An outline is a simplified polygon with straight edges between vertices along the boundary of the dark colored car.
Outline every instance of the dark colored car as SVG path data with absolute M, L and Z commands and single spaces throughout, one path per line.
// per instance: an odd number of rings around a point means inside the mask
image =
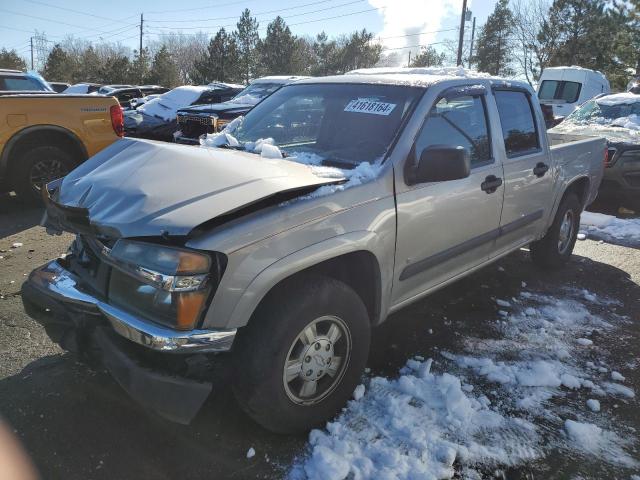
M 56 93 L 61 93 L 65 91 L 66 89 L 70 87 L 70 83 L 60 82 L 48 82 L 49 84 Z
M 589 135 L 607 138 L 608 146 L 604 177 L 599 190 L 599 199 L 614 207 L 625 206 L 635 210 L 640 209 L 640 95 L 628 92 L 626 93 L 604 95 L 586 102 L 567 117 L 560 124 L 548 131 L 566 134 Z
M 147 96 L 148 95 L 154 95 L 163 94 L 169 91 L 170 89 L 158 86 L 142 86 L 140 87 L 128 87 L 115 89 L 111 90 L 104 94 L 107 96 L 114 96 L 119 102 L 124 109 L 135 108 L 138 104 L 138 100 Z
M 211 105 L 195 105 L 191 107 L 180 109 L 177 113 L 177 130 L 174 136 L 177 143 L 195 145 L 199 144 L 200 137 L 204 135 L 219 132 L 228 123 L 234 119 L 245 114 L 263 99 L 286 84 L 305 77 L 287 76 L 271 76 L 255 80 L 233 98 L 225 102 Z
M 173 141 L 176 128 L 176 113 L 179 109 L 197 104 L 216 104 L 234 97 L 242 88 L 238 86 L 225 84 L 211 84 L 202 86 L 186 86 L 178 87 L 147 102 L 136 109 L 125 111 L 125 135 L 133 137 L 169 141 Z

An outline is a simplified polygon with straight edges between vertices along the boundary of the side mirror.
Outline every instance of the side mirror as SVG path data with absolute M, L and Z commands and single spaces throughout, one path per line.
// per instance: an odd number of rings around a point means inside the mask
M 414 184 L 431 182 L 450 181 L 465 178 L 470 175 L 470 156 L 468 150 L 461 146 L 439 145 L 433 145 L 424 149 L 421 153 L 417 165 L 412 168 L 413 172 L 408 178 L 409 184 Z

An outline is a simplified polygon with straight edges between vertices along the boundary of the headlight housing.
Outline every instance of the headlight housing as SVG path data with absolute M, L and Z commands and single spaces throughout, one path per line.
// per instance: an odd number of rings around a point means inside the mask
M 103 256 L 114 267 L 110 276 L 108 296 L 110 303 L 131 311 L 149 320 L 163 324 L 179 330 L 190 330 L 196 327 L 206 306 L 206 301 L 218 285 L 224 266 L 224 257 L 221 253 L 210 255 L 197 251 L 129 240 L 118 240 L 112 249 L 103 248 Z

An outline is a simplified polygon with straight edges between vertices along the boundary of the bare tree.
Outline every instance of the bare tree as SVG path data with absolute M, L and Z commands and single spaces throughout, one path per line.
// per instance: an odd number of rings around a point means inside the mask
M 514 59 L 518 67 L 518 73 L 524 74 L 528 82 L 532 84 L 538 80 L 543 69 L 547 66 L 550 54 L 557 39 L 552 35 L 540 35 L 549 11 L 551 2 L 547 0 L 512 0 L 511 9 L 513 16 L 513 42 L 516 48 Z

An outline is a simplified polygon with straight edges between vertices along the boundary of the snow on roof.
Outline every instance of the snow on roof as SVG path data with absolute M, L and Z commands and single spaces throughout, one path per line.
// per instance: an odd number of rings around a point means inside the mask
M 462 67 L 381 67 L 377 68 L 367 68 L 352 70 L 346 74 L 369 75 L 407 74 L 416 75 L 442 76 L 451 77 L 476 78 L 493 78 L 490 74 L 480 72 Z
M 150 115 L 162 118 L 166 120 L 170 120 L 175 118 L 177 110 L 190 105 L 198 99 L 203 92 L 211 90 L 211 86 L 181 86 L 174 89 L 148 101 L 141 107 L 137 111 Z
M 239 84 L 235 84 L 217 81 L 213 81 L 208 84 L 208 86 L 213 87 L 227 88 L 244 89 L 246 85 Z
M 595 100 L 599 105 L 603 105 L 610 106 L 615 105 L 630 104 L 640 102 L 640 95 L 629 92 L 621 93 L 603 96 Z
M 258 83 L 276 83 L 287 84 L 298 80 L 311 78 L 307 76 L 293 76 L 281 75 L 279 76 L 271 76 L 261 77 L 251 81 L 251 84 Z

